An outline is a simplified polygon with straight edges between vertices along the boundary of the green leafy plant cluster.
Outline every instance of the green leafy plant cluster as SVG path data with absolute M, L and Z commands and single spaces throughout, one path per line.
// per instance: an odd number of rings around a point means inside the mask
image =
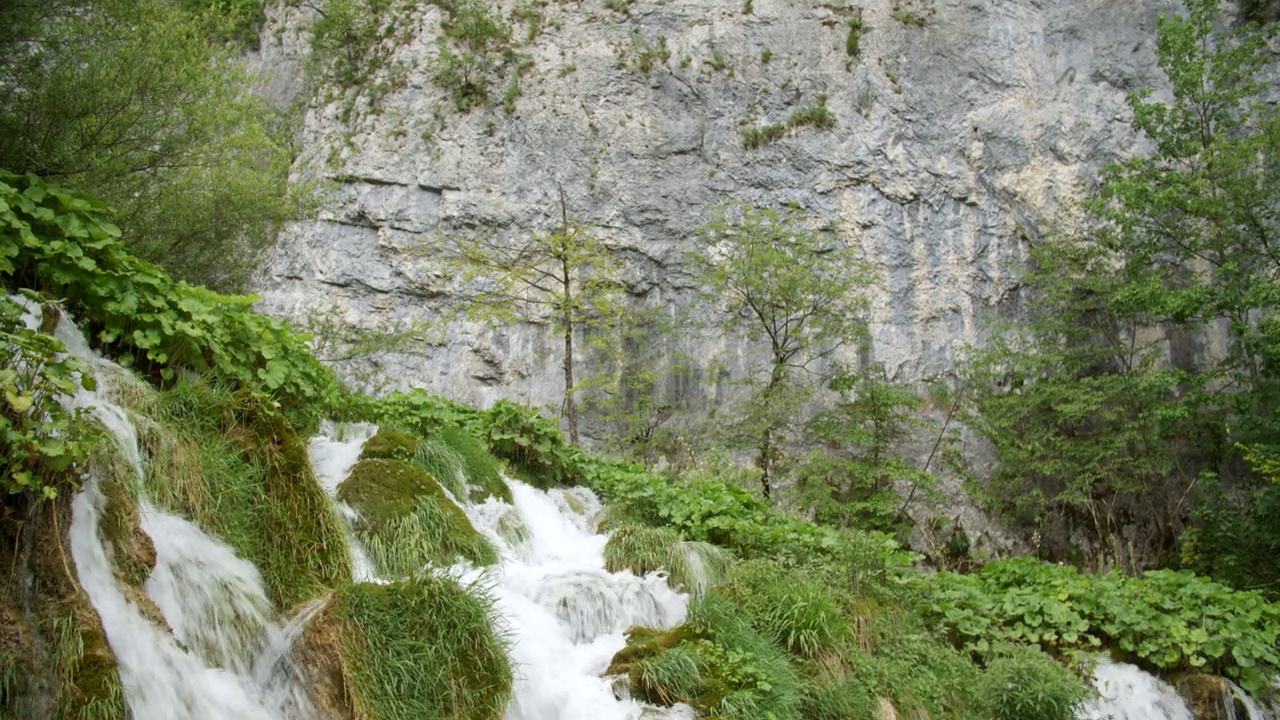
M 81 387 L 91 390 L 96 386 L 88 364 L 65 354 L 65 345 L 51 335 L 29 328 L 24 321 L 27 306 L 11 297 L 0 297 L 0 450 L 3 454 L 1 482 L 7 494 L 29 493 L 38 498 L 53 499 L 63 487 L 75 487 L 78 479 L 77 469 L 83 468 L 93 449 L 98 435 L 90 430 L 81 411 L 65 408 L 60 400 L 75 393 Z M 36 295 L 28 294 L 25 301 L 36 308 Z
M 915 579 L 924 594 L 929 615 L 952 632 L 960 644 L 981 656 L 1008 644 L 1037 644 L 1049 649 L 1113 647 L 1158 670 L 1198 669 L 1235 678 L 1250 692 L 1261 690 L 1280 667 L 1280 609 L 1255 592 L 1239 592 L 1188 571 L 1155 570 L 1137 578 L 1117 574 L 1083 575 L 1071 567 L 1046 564 L 1028 557 L 994 562 L 975 575 L 939 574 Z
M 108 221 L 104 205 L 32 176 L 0 175 L 0 278 L 11 287 L 29 288 L 59 296 L 100 349 L 163 384 L 173 381 L 179 371 L 188 370 L 264 394 L 277 402 L 303 432 L 311 429 L 338 392 L 336 377 L 309 353 L 306 336 L 294 333 L 285 322 L 252 312 L 254 297 L 220 295 L 207 289 L 173 281 L 165 271 L 132 255 L 119 239 L 119 229 Z
M 542 487 L 557 485 L 575 485 L 579 483 L 579 450 L 565 442 L 564 435 L 555 422 L 544 417 L 535 409 L 505 400 L 497 401 L 478 421 L 479 435 L 485 440 L 494 454 L 511 462 L 516 473 L 533 484 Z
M 433 64 L 433 80 L 449 91 L 456 109 L 465 113 L 488 100 L 491 87 L 512 67 L 514 72 L 505 100 L 509 114 L 514 111 L 514 100 L 519 94 L 519 76 L 532 67 L 532 59 L 516 51 L 511 26 L 502 16 L 501 11 L 484 0 L 436 0 L 448 15 L 441 23 L 442 34 L 438 54 Z
M 836 559 L 849 564 L 852 571 L 865 578 L 883 577 L 913 563 L 916 555 L 903 551 L 894 539 L 882 533 L 835 528 L 796 518 L 772 509 L 757 496 L 719 478 L 701 478 L 677 482 L 634 465 L 584 456 L 579 462 L 584 483 L 612 505 L 613 513 L 633 522 L 674 528 L 691 540 L 710 542 L 730 550 L 742 558 L 769 557 L 791 566 L 816 558 Z

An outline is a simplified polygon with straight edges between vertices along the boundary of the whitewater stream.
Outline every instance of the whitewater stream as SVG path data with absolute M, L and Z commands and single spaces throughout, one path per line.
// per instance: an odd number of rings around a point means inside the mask
M 283 622 L 276 617 L 257 569 L 187 520 L 139 501 L 143 528 L 155 545 L 157 562 L 144 591 L 169 628 L 161 629 L 122 587 L 111 572 L 100 524 L 105 500 L 97 477 L 90 477 L 73 501 L 70 539 L 77 576 L 101 618 L 118 666 L 131 716 L 136 720 L 311 720 L 316 714 L 290 658 L 290 647 L 320 603 L 315 603 Z M 541 491 L 512 479 L 512 504 L 493 500 L 462 507 L 476 528 L 493 542 L 501 557 L 497 566 L 439 568 L 463 583 L 479 583 L 495 598 L 502 631 L 508 635 L 516 685 L 505 720 L 639 720 L 643 718 L 692 719 L 690 707 L 652 708 L 625 697 L 624 688 L 601 676 L 614 653 L 624 645 L 623 631 L 633 623 L 668 628 L 685 619 L 687 597 L 670 589 L 661 575 L 637 577 L 629 572 L 609 573 L 604 569 L 603 548 L 607 538 L 593 531 L 591 517 L 600 509 L 596 497 L 584 489 Z M 1192 720 L 1191 712 L 1169 685 L 1133 666 L 1102 660 L 1094 674 L 1100 695 L 1082 715 L 1082 720 Z M 69 402 L 90 409 L 110 432 L 133 474 L 141 473 L 137 434 L 125 411 L 108 398 L 113 381 L 131 382 L 124 370 L 91 352 L 74 326 L 64 318 L 56 332 L 72 353 L 90 363 L 99 382 L 97 392 L 82 391 Z M 311 441 L 310 454 L 320 482 L 332 498 L 374 428 L 347 426 Z M 350 544 L 356 581 L 379 582 L 366 556 L 352 536 Z M 1249 701 L 1238 720 L 1263 720 L 1263 714 Z

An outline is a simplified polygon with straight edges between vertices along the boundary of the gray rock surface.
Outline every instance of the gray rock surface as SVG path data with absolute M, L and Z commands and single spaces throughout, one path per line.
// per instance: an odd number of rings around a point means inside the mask
M 332 181 L 332 198 L 318 220 L 288 227 L 265 267 L 260 291 L 267 311 L 294 318 L 319 317 L 384 331 L 422 323 L 434 330 L 432 342 L 372 359 L 343 372 L 377 371 L 381 389 L 423 387 L 482 407 L 501 397 L 557 408 L 563 391 L 558 344 L 544 323 L 494 329 L 439 321 L 450 301 L 447 284 L 421 240 L 489 224 L 511 234 L 548 230 L 559 222 L 557 188 L 563 186 L 570 215 L 590 226 L 627 259 L 634 302 L 676 310 L 690 310 L 695 300 L 682 256 L 711 205 L 729 200 L 775 206 L 793 202 L 860 252 L 878 271 L 870 296 L 870 348 L 841 358 L 847 365 L 878 363 L 890 380 L 922 383 L 951 379 L 969 344 L 983 342 L 985 316 L 1018 311 L 1018 275 L 1029 241 L 1052 231 L 1056 212 L 1090 189 L 1105 163 L 1141 149 L 1132 131 L 1126 93 L 1161 83 L 1154 61 L 1156 18 L 1176 6 L 1165 0 L 757 0 L 746 14 L 743 0 L 634 0 L 622 14 L 598 0 L 546 4 L 542 34 L 521 50 L 533 59 L 511 114 L 503 112 L 501 96 L 463 115 L 431 78 L 442 10 L 425 4 L 392 12 L 381 78 L 401 77 L 373 106 L 368 91 L 320 91 L 307 105 L 297 174 Z M 734 399 L 734 380 L 751 372 L 760 358 L 752 348 L 711 323 L 686 326 L 676 346 L 695 359 L 694 382 L 667 383 L 669 399 L 699 416 Z M 309 100 L 301 78 L 313 9 L 281 6 L 264 31 L 260 63 L 273 73 L 267 90 L 279 101 Z M 838 122 L 833 129 L 799 128 L 758 149 L 743 148 L 740 127 L 780 121 L 822 97 Z M 671 56 L 640 72 L 638 53 L 664 39 Z M 862 20 L 859 56 L 846 54 L 849 19 Z

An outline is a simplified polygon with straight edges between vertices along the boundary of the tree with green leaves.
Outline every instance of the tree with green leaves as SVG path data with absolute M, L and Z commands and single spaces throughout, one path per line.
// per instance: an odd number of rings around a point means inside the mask
M 616 325 L 625 313 L 626 287 L 620 280 L 621 261 L 589 227 L 569 219 L 561 189 L 561 224 L 554 231 L 516 237 L 489 233 L 432 242 L 432 249 L 456 283 L 459 310 L 471 319 L 495 324 L 521 322 L 545 325 L 562 339 L 564 391 L 562 411 L 571 443 L 579 442 L 575 340 L 586 331 L 604 331 Z
M 1190 509 L 1198 486 L 1220 479 L 1235 485 L 1252 483 L 1245 459 L 1261 469 L 1277 447 L 1274 409 L 1280 401 L 1280 246 L 1280 112 L 1267 102 L 1262 73 L 1268 57 L 1264 39 L 1250 26 L 1231 32 L 1220 31 L 1219 0 L 1191 0 L 1185 14 L 1160 18 L 1157 59 L 1169 82 L 1172 101 L 1157 100 L 1150 90 L 1130 96 L 1135 128 L 1150 141 L 1154 152 L 1111 166 L 1078 227 L 1032 245 L 1033 269 L 1027 276 L 1028 315 L 1017 327 L 1006 328 L 976 359 L 971 386 L 978 390 L 976 425 L 995 443 L 1003 465 L 984 487 L 993 496 L 1009 500 L 1033 522 L 1052 521 L 1091 532 L 1098 563 L 1134 570 L 1166 561 Z
M 862 293 L 873 277 L 868 265 L 856 257 L 853 250 L 829 232 L 808 227 L 801 214 L 747 206 L 720 207 L 712 220 L 699 229 L 700 246 L 690 259 L 706 299 L 718 305 L 728 328 L 739 330 L 766 352 L 767 364 L 748 380 L 752 391 L 740 424 L 756 452 L 764 496 L 769 497 L 784 429 L 796 421 L 796 416 L 809 391 L 800 373 L 813 374 L 818 365 L 834 356 L 837 351 L 865 337 L 866 300 Z
M 175 277 L 225 290 L 244 288 L 260 253 L 282 223 L 300 216 L 309 204 L 288 184 L 292 153 L 287 122 L 250 91 L 253 80 L 240 56 L 243 46 L 227 39 L 250 36 L 252 1 L 88 0 L 6 0 L 0 6 L 0 66 L 0 168 L 37 175 L 103 199 L 116 210 L 116 218 L 132 251 L 167 268 Z

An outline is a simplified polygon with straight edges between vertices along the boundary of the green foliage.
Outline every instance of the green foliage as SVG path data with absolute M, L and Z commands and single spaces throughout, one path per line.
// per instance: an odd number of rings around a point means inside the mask
M 1166 562 L 1201 473 L 1222 472 L 1224 482 L 1248 489 L 1267 473 L 1278 430 L 1273 410 L 1280 399 L 1280 363 L 1276 363 L 1280 262 L 1271 241 L 1280 227 L 1273 200 L 1280 191 L 1280 110 L 1266 102 L 1266 41 L 1248 28 L 1232 33 L 1220 32 L 1218 0 L 1194 0 L 1183 15 L 1161 18 L 1156 56 L 1172 90 L 1172 101 L 1156 101 L 1148 90 L 1131 96 L 1135 127 L 1149 139 L 1156 152 L 1111 166 L 1080 233 L 1032 246 L 1038 269 L 1029 276 L 1030 322 L 1008 333 L 979 356 L 972 386 L 979 389 L 977 427 L 996 443 L 1003 465 L 985 491 L 1029 519 L 1089 528 L 1097 564 L 1137 570 Z M 1241 452 L 1258 465 L 1252 474 L 1240 461 Z M 1225 353 L 1200 350 L 1216 344 L 1227 348 Z
M 788 130 L 811 126 L 821 129 L 831 129 L 836 125 L 835 115 L 826 107 L 827 96 L 824 94 L 819 96 L 816 104 L 793 111 L 785 123 L 773 123 L 760 126 L 747 126 L 740 129 L 744 148 L 755 149 L 780 139 L 786 135 Z M 763 55 L 762 62 L 767 62 Z
M 424 718 L 466 718 L 476 720 L 500 720 L 511 695 L 512 671 L 505 650 L 505 642 L 493 629 L 497 624 L 492 600 L 474 586 L 464 588 L 455 578 L 426 574 L 388 585 L 356 584 L 340 589 L 325 612 L 339 623 L 341 653 L 355 717 L 360 719 L 405 720 Z
M 410 434 L 387 430 L 381 430 L 376 434 L 367 440 L 362 448 L 360 459 L 384 459 L 409 460 L 415 457 L 421 443 L 419 438 Z
M 0 26 L 12 19 L 27 31 L 13 36 L 0 33 L 0 168 L 45 176 L 105 200 L 117 212 L 124 240 L 132 253 L 164 266 L 173 276 L 224 290 L 243 289 L 279 226 L 310 211 L 309 193 L 289 188 L 292 134 L 285 121 L 250 90 L 255 81 L 239 56 L 242 47 L 222 40 L 245 31 L 241 14 L 225 11 L 223 2 L 198 13 L 172 0 L 117 0 L 53 2 L 37 9 L 21 0 L 0 9 Z
M 865 298 L 861 292 L 871 281 L 871 270 L 845 243 L 825 232 L 808 228 L 798 213 L 781 214 L 777 210 L 739 206 L 720 208 L 713 220 L 699 229 L 700 246 L 690 259 L 697 282 L 704 290 L 704 298 L 720 311 L 728 328 L 743 331 L 749 341 L 768 350 L 768 364 L 748 380 L 752 389 L 751 400 L 740 412 L 736 430 L 738 445 L 755 448 L 765 497 L 769 496 L 772 471 L 782 450 L 784 430 L 794 423 L 796 411 L 806 389 L 793 376 L 865 336 Z
M 307 351 L 307 337 L 295 334 L 285 323 L 250 311 L 255 298 L 223 295 L 172 280 L 163 270 L 131 255 L 119 239 L 119 230 L 106 219 L 103 205 L 31 176 L 0 175 L 0 276 L 11 286 L 26 287 L 58 295 L 101 350 L 162 383 L 171 382 L 179 370 L 190 370 L 271 396 L 302 431 L 312 430 L 337 392 L 336 378 Z
M 386 61 L 379 43 L 383 39 L 381 31 L 392 0 L 326 0 L 319 10 L 319 17 L 311 27 L 312 41 L 312 62 L 318 66 L 323 78 L 344 88 L 370 80 L 372 73 L 381 68 Z
M 1193 514 L 1194 525 L 1180 537 L 1181 567 L 1209 576 L 1237 589 L 1258 589 L 1275 601 L 1280 585 L 1280 485 L 1272 483 L 1260 488 L 1249 498 L 1235 498 L 1214 478 L 1202 478 L 1197 487 L 1199 498 Z
M 555 424 L 542 416 L 537 410 L 505 400 L 500 400 L 483 414 L 481 434 L 494 454 L 511 462 L 513 470 L 528 482 L 543 488 L 558 485 L 575 485 L 579 481 L 576 465 L 578 450 L 566 443 L 563 434 Z
M 645 43 L 642 36 L 636 35 L 633 43 L 639 45 L 636 62 L 636 68 L 640 73 L 648 74 L 656 68 L 666 64 L 670 60 L 671 54 L 667 46 L 667 37 L 659 36 L 653 46 Z
M 59 401 L 81 388 L 93 389 L 95 385 L 90 369 L 84 362 L 67 355 L 64 344 L 48 334 L 27 327 L 23 317 L 28 307 L 9 295 L 0 298 L 0 418 L 1 485 L 5 494 L 26 494 L 39 499 L 53 499 L 64 489 L 77 487 L 79 474 L 99 438 L 86 423 L 82 410 L 69 410 Z M 27 295 L 25 302 L 37 308 L 35 295 Z
M 446 497 L 437 481 L 422 469 L 401 460 L 367 459 L 357 463 L 337 490 L 339 499 L 351 505 L 361 516 L 355 528 L 380 574 L 397 577 L 419 574 L 430 564 L 437 566 L 451 566 L 459 557 L 479 565 L 493 564 L 497 559 L 495 550 L 472 526 L 461 509 Z
M 979 655 L 994 652 L 1006 644 L 1037 644 L 1047 648 L 1097 648 L 1110 645 L 1153 667 L 1163 670 L 1199 669 L 1232 677 L 1251 692 L 1262 688 L 1280 665 L 1280 609 L 1255 592 L 1238 592 L 1187 571 L 1154 570 L 1137 579 L 1117 574 L 1083 575 L 1070 566 L 1046 565 L 1028 557 L 991 563 L 977 575 L 936 574 L 917 578 L 931 616 L 954 634 L 958 642 Z
M 726 551 L 711 543 L 681 540 L 679 533 L 669 528 L 624 524 L 613 530 L 604 549 L 605 566 L 610 573 L 627 569 L 639 576 L 660 570 L 667 570 L 669 584 L 674 588 L 684 590 L 695 600 L 704 595 L 707 589 L 723 580 L 732 564 L 732 559 Z
M 1037 649 L 1029 648 L 1017 648 L 991 661 L 983 678 L 982 694 L 993 720 L 1023 720 L 1034 717 L 1040 720 L 1074 720 L 1082 709 L 1085 698 L 1085 690 L 1079 678 L 1068 669 Z
M 833 650 L 844 641 L 846 626 L 840 606 L 830 590 L 796 570 L 789 570 L 767 560 L 752 560 L 740 564 L 731 571 L 726 581 L 714 590 L 733 602 L 739 614 L 759 632 L 795 654 L 810 658 Z
M 928 24 L 926 18 L 917 14 L 905 11 L 896 11 L 892 14 L 892 18 L 905 25 L 909 25 L 922 28 Z
M 612 463 L 584 456 L 579 461 L 583 482 L 627 520 L 657 526 L 669 526 L 693 541 L 710 542 L 731 550 L 741 558 L 772 558 L 786 565 L 799 565 L 819 558 L 838 565 L 856 582 L 885 577 L 914 562 L 915 555 L 903 552 L 892 538 L 881 533 L 837 529 L 802 520 L 771 510 L 760 498 L 720 479 L 699 479 L 687 484 L 671 482 L 662 476 L 624 463 Z
M 895 492 L 895 483 L 904 480 L 927 492 L 936 485 L 936 479 L 928 472 L 914 469 L 901 458 L 892 454 L 896 446 L 909 439 L 912 429 L 920 424 L 915 413 L 920 405 L 919 396 L 910 389 L 868 377 L 841 374 L 832 378 L 828 386 L 840 394 L 841 400 L 834 408 L 814 416 L 806 426 L 809 437 L 819 442 L 823 449 L 813 451 L 800 458 L 795 472 L 800 503 L 818 522 L 877 530 L 892 533 L 900 529 L 908 505 Z
M 159 393 L 154 400 L 134 406 L 146 468 L 145 485 L 148 495 L 159 505 L 180 513 L 235 549 L 237 555 L 255 564 L 260 570 L 276 607 L 290 607 L 349 580 L 351 569 L 343 525 L 314 477 L 305 445 L 284 417 L 261 398 L 184 375 L 174 386 Z
M 438 85 L 450 91 L 455 107 L 465 113 L 488 100 L 490 88 L 511 68 L 517 68 L 511 84 L 518 96 L 518 76 L 530 61 L 516 52 L 512 43 L 512 28 L 503 18 L 500 11 L 484 0 L 441 0 L 437 3 L 446 10 L 447 16 L 441 23 L 442 34 L 439 43 L 439 51 L 432 68 L 433 78 Z M 515 97 L 509 97 L 506 103 L 511 104 Z
M 861 35 L 863 31 L 863 22 L 860 16 L 851 19 L 847 21 L 848 31 L 845 44 L 846 55 L 849 57 L 855 57 L 859 56 L 861 51 L 860 44 Z
M 460 501 L 480 502 L 491 496 L 510 502 L 511 498 L 510 490 L 503 478 L 501 464 L 488 450 L 484 443 L 469 432 L 459 427 L 445 426 L 421 442 L 413 458 L 414 463 L 425 469 L 449 488 Z M 471 485 L 470 492 L 466 492 L 465 485 Z

